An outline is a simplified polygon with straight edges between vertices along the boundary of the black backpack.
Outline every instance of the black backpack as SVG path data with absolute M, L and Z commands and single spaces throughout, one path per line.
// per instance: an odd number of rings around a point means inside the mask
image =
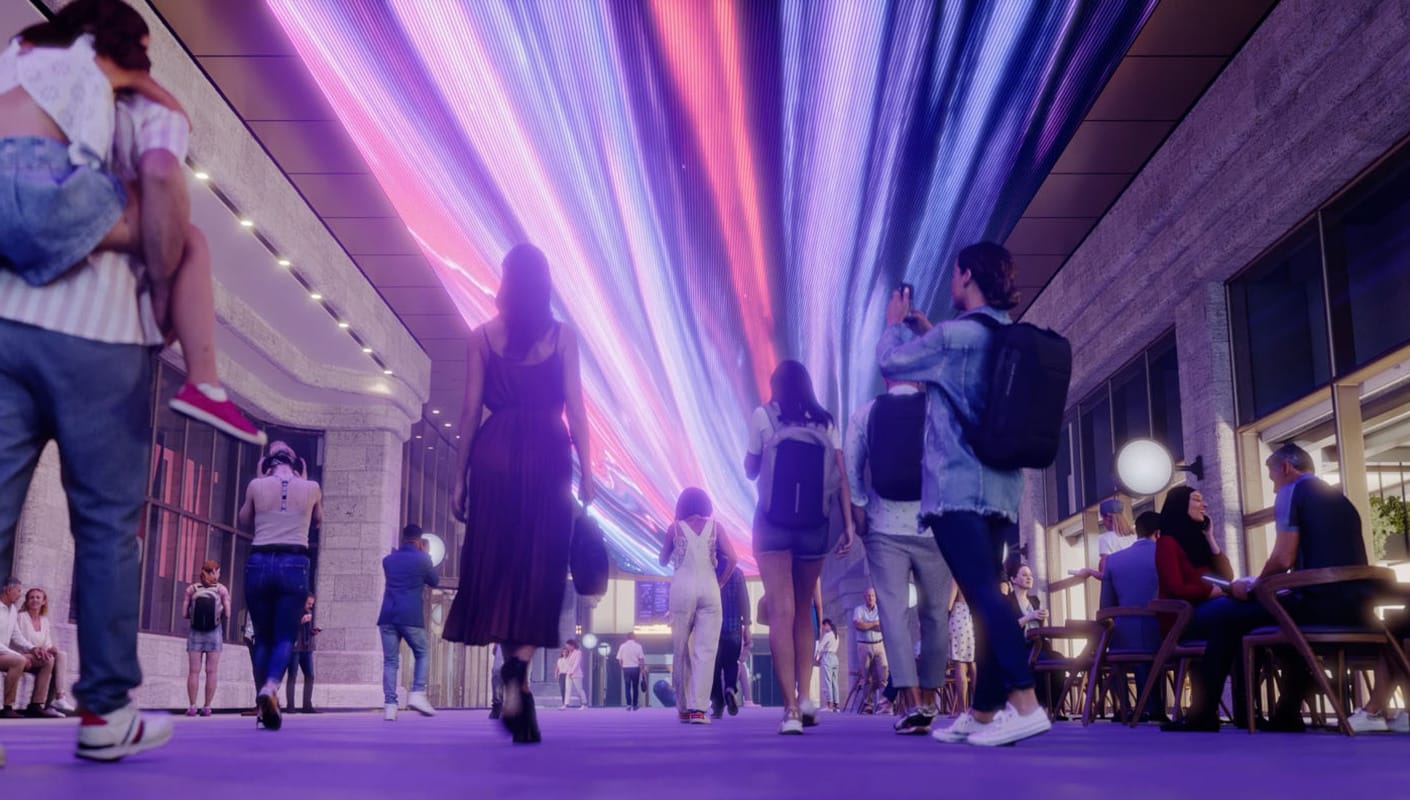
M 924 431 L 927 406 L 925 393 L 917 392 L 905 395 L 884 394 L 876 398 L 868 418 L 867 427 L 867 461 L 871 475 L 871 484 L 881 498 L 896 501 L 917 501 L 921 499 Z
M 772 524 L 785 529 L 806 530 L 818 528 L 828 522 L 830 505 L 841 481 L 831 441 L 824 426 L 783 422 L 779 408 L 772 404 L 765 406 L 774 432 L 764 446 L 758 483 L 762 508 L 765 518 Z
M 193 631 L 202 632 L 208 632 L 216 630 L 219 626 L 219 596 L 217 587 L 211 587 L 199 586 L 193 594 L 190 626 Z
M 1051 465 L 1056 458 L 1071 374 L 1072 357 L 1070 343 L 1056 332 L 1026 323 L 1002 324 L 983 313 L 963 317 L 980 323 L 990 330 L 992 340 L 989 348 L 988 387 L 980 417 L 973 422 L 959 418 L 968 442 L 981 463 L 998 470 L 1043 469 Z

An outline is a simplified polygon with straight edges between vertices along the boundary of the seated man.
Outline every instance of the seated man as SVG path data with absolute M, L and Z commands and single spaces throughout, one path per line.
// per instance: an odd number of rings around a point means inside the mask
M 0 588 L 0 670 L 4 670 L 4 708 L 0 712 L 0 718 L 17 718 L 23 716 L 63 716 L 61 712 L 46 713 L 45 706 L 55 660 L 34 657 L 19 628 L 19 601 L 22 594 L 22 582 L 11 575 Z M 26 671 L 36 676 L 30 704 L 23 715 L 14 708 L 20 680 Z
M 1136 518 L 1136 542 L 1103 557 L 1100 608 L 1123 607 L 1145 608 L 1158 594 L 1158 580 L 1155 562 L 1155 540 L 1159 533 L 1161 516 L 1153 511 L 1147 511 Z M 1162 638 L 1159 623 L 1155 617 L 1131 617 L 1115 619 L 1110 650 L 1117 651 L 1153 652 L 1159 648 Z M 1144 712 L 1146 716 L 1163 716 L 1164 707 L 1158 694 L 1153 694 Z M 1149 673 L 1149 666 L 1142 664 L 1135 669 L 1137 686 L 1143 686 Z M 1125 678 L 1123 673 L 1122 684 L 1124 689 Z
M 1266 460 L 1269 476 L 1277 490 L 1275 502 L 1276 538 L 1273 550 L 1257 578 L 1239 579 L 1230 588 L 1230 595 L 1213 599 L 1198 607 L 1190 635 L 1207 637 L 1207 651 L 1200 665 L 1194 705 L 1185 719 L 1161 725 L 1164 731 L 1218 732 L 1218 706 L 1224 683 L 1240 657 L 1242 637 L 1258 627 L 1274 625 L 1274 619 L 1259 603 L 1251 600 L 1250 590 L 1257 580 L 1289 571 L 1367 564 L 1360 517 L 1354 506 L 1339 490 L 1314 477 L 1310 454 L 1294 444 L 1286 442 Z M 1330 586 L 1305 589 L 1282 599 L 1285 607 L 1299 625 L 1358 625 L 1368 617 L 1367 596 L 1358 586 Z M 1263 729 L 1297 733 L 1305 729 L 1300 709 L 1310 687 L 1310 674 L 1301 658 L 1283 661 L 1284 686 L 1275 711 Z M 1242 710 L 1242 667 L 1233 671 L 1235 707 Z

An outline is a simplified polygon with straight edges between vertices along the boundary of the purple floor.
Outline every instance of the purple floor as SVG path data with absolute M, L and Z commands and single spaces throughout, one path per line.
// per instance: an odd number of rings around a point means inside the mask
M 1102 721 L 1087 729 L 1065 722 L 1042 738 L 998 751 L 939 744 L 926 737 L 902 738 L 889 732 L 890 718 L 828 715 L 804 737 L 776 736 L 777 709 L 749 709 L 708 727 L 682 727 L 671 712 L 654 708 L 631 714 L 619 708 L 543 712 L 544 744 L 515 748 L 481 712 L 445 712 L 431 720 L 404 713 L 396 724 L 368 712 L 289 717 L 280 733 L 255 732 L 253 719 L 230 716 L 178 720 L 175 739 L 166 748 L 111 765 L 81 763 L 72 758 L 73 721 L 0 722 L 0 738 L 8 752 L 8 766 L 0 771 L 0 797 L 201 798 L 273 799 L 442 797 L 651 798 L 911 798 L 992 796 L 1054 800 L 1124 797 L 1140 800 L 1199 797 L 1353 798 L 1403 796 L 1410 784 L 1410 735 L 1382 734 L 1347 738 L 1328 733 L 1251 735 L 1227 729 L 1218 735 L 1163 735 L 1151 726 L 1133 730 Z

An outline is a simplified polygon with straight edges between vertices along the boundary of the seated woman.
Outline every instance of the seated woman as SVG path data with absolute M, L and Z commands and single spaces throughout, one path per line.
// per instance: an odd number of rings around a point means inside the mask
M 30 648 L 29 653 L 36 661 L 52 663 L 52 671 L 47 700 L 39 716 L 63 716 L 75 712 L 76 708 L 64 693 L 66 654 L 57 646 L 48 617 L 47 594 L 41 587 L 33 587 L 26 592 L 24 604 L 16 628 L 16 636 Z
M 1213 535 L 1206 505 L 1200 492 L 1188 486 L 1179 486 L 1169 491 L 1161 511 L 1161 534 L 1156 545 L 1156 563 L 1160 598 L 1184 600 L 1196 605 L 1223 594 L 1220 588 L 1203 580 L 1203 576 L 1211 574 L 1232 579 L 1232 567 Z

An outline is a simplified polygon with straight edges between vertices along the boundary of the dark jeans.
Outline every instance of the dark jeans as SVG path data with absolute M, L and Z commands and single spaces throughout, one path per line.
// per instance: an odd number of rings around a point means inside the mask
M 970 512 L 948 512 L 942 515 L 927 515 L 925 522 L 931 529 L 954 578 L 968 604 L 975 623 L 976 678 L 971 707 L 980 713 L 1003 709 L 1010 691 L 1032 688 L 1035 682 L 1028 664 L 1028 651 L 1022 631 L 1000 589 L 1004 543 L 1012 539 L 1016 524 L 997 517 Z
M 277 685 L 282 682 L 293 652 L 293 647 L 308 593 L 309 561 L 307 555 L 276 552 L 252 552 L 246 564 L 245 595 L 255 630 L 255 674 L 257 687 L 261 691 L 270 683 Z
M 291 709 L 294 707 L 295 687 L 298 672 L 302 670 L 304 681 L 302 700 L 303 708 L 311 708 L 314 683 L 313 656 L 312 651 L 295 651 L 292 656 L 288 669 L 286 689 L 286 706 Z
M 742 644 L 742 631 L 722 631 L 719 641 L 715 663 L 711 693 L 712 708 L 718 709 L 723 706 L 725 691 L 737 691 L 738 674 L 739 670 L 738 666 Z
M 43 447 L 51 440 L 57 442 L 74 546 L 74 583 L 81 671 L 73 692 L 82 707 L 101 715 L 129 705 L 131 691 L 142 682 L 137 650 L 140 550 L 137 536 L 149 472 L 152 399 L 152 357 L 150 347 L 100 343 L 0 319 L 0 565 L 11 565 L 17 520 Z
M 623 668 L 623 676 L 625 692 L 625 705 L 630 708 L 639 707 L 641 671 L 641 667 Z

